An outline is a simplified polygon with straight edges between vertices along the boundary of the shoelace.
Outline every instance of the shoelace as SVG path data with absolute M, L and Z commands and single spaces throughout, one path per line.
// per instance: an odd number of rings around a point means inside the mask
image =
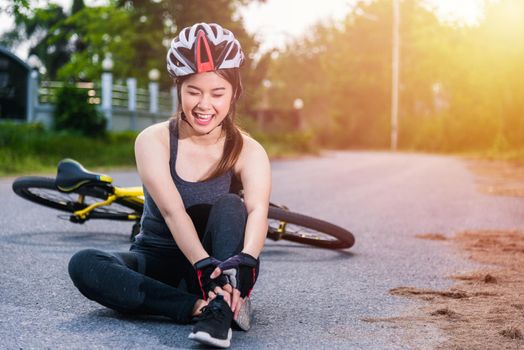
M 201 320 L 212 318 L 218 319 L 221 320 L 225 317 L 224 312 L 218 305 L 207 305 L 202 308 L 202 312 L 199 318 Z

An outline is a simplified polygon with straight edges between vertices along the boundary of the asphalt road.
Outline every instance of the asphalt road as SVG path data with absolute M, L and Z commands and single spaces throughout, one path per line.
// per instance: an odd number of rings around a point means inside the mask
M 356 246 L 346 251 L 322 250 L 285 242 L 268 242 L 262 256 L 262 271 L 253 295 L 253 302 L 256 309 L 254 325 L 250 332 L 234 332 L 232 348 L 265 349 L 432 349 L 444 335 L 428 325 L 413 333 L 386 323 L 364 323 L 363 318 L 397 316 L 416 308 L 415 302 L 389 295 L 387 290 L 400 286 L 447 288 L 451 282 L 444 277 L 453 271 L 473 268 L 453 248 L 438 242 L 416 239 L 415 235 L 421 233 L 440 233 L 448 235 L 467 229 L 524 229 L 524 199 L 483 195 L 476 191 L 473 176 L 462 161 L 455 158 L 414 154 L 395 154 L 375 152 L 328 152 L 324 156 L 273 162 L 273 202 L 287 204 L 292 210 L 322 218 L 347 228 L 356 234 Z M 110 251 L 127 250 L 131 224 L 96 220 L 81 226 L 56 218 L 56 212 L 20 199 L 11 192 L 12 178 L 2 178 L 0 185 L 0 349 L 147 349 L 200 348 L 187 338 L 191 326 L 180 326 L 162 318 L 123 316 L 86 299 L 74 287 L 67 276 L 67 262 L 73 253 L 83 248 L 92 247 Z M 139 183 L 136 173 L 111 173 L 117 185 L 135 185 Z

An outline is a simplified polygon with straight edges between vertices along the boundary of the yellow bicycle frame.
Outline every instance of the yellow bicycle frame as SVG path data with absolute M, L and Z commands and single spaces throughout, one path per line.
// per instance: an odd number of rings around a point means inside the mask
M 86 219 L 89 213 L 96 208 L 111 205 L 116 199 L 124 198 L 129 201 L 144 205 L 144 194 L 143 189 L 140 185 L 135 187 L 128 187 L 124 188 L 114 187 L 114 192 L 110 195 L 103 201 L 94 203 L 83 209 L 74 212 L 73 215 L 81 219 Z M 130 220 L 136 220 L 140 217 L 136 215 L 129 215 L 128 218 Z M 78 199 L 79 202 L 83 202 L 85 197 L 81 194 Z M 112 182 L 112 178 L 111 181 L 106 182 Z

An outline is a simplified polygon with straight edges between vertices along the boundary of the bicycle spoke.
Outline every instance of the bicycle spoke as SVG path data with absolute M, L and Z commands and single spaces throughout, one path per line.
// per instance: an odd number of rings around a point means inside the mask
M 285 228 L 285 233 L 296 236 L 309 239 L 313 239 L 327 241 L 336 241 L 336 238 L 313 229 L 289 223 L 286 223 Z M 273 228 L 276 232 L 280 224 L 280 220 L 275 220 L 269 219 L 269 226 Z
M 32 194 L 51 201 L 59 203 L 65 206 L 70 206 L 77 210 L 79 210 L 96 203 L 103 201 L 102 199 L 83 194 L 59 192 L 55 190 L 50 190 L 39 188 L 30 188 L 29 190 Z M 117 203 L 113 203 L 109 206 L 96 208 L 98 212 L 119 214 L 124 213 L 129 213 L 130 209 Z
M 286 228 L 286 232 L 306 238 L 314 239 L 331 240 L 336 240 L 335 238 L 331 236 L 317 231 L 312 229 L 306 228 L 292 224 L 287 223 Z
M 42 189 L 36 188 L 33 188 L 29 189 L 29 193 L 30 192 L 37 196 L 53 201 L 58 202 L 65 205 L 71 202 L 75 202 L 71 196 L 69 194 L 57 192 L 57 191 Z

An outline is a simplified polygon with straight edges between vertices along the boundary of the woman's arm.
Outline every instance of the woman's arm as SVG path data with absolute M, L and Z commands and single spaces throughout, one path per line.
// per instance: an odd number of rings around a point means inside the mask
M 141 179 L 161 213 L 176 243 L 186 257 L 192 264 L 209 256 L 201 244 L 193 222 L 185 210 L 182 199 L 172 179 L 169 164 L 170 155 L 168 122 L 150 126 L 140 133 L 135 142 L 135 154 L 138 172 Z
M 244 190 L 244 202 L 247 212 L 247 221 L 244 236 L 244 245 L 242 252 L 250 255 L 256 258 L 260 255 L 267 235 L 268 223 L 268 214 L 269 200 L 271 188 L 271 175 L 269 159 L 263 147 L 254 140 L 248 137 L 244 137 L 244 143 L 242 151 L 234 169 L 236 173 L 240 175 Z M 239 286 L 236 286 L 234 290 L 231 285 L 227 284 L 223 289 L 231 295 L 231 308 L 234 313 L 234 318 L 237 319 L 243 302 Z M 221 268 L 217 267 L 211 275 L 211 278 L 217 278 L 222 272 Z M 238 256 L 227 259 L 225 263 Z
M 270 163 L 267 154 L 262 146 L 258 142 L 248 137 L 244 138 L 245 145 L 239 159 L 239 170 L 240 176 L 244 189 L 244 200 L 248 214 L 245 232 L 244 245 L 243 252 L 257 258 L 262 250 L 266 238 L 268 226 L 268 210 L 271 187 L 271 176 Z

